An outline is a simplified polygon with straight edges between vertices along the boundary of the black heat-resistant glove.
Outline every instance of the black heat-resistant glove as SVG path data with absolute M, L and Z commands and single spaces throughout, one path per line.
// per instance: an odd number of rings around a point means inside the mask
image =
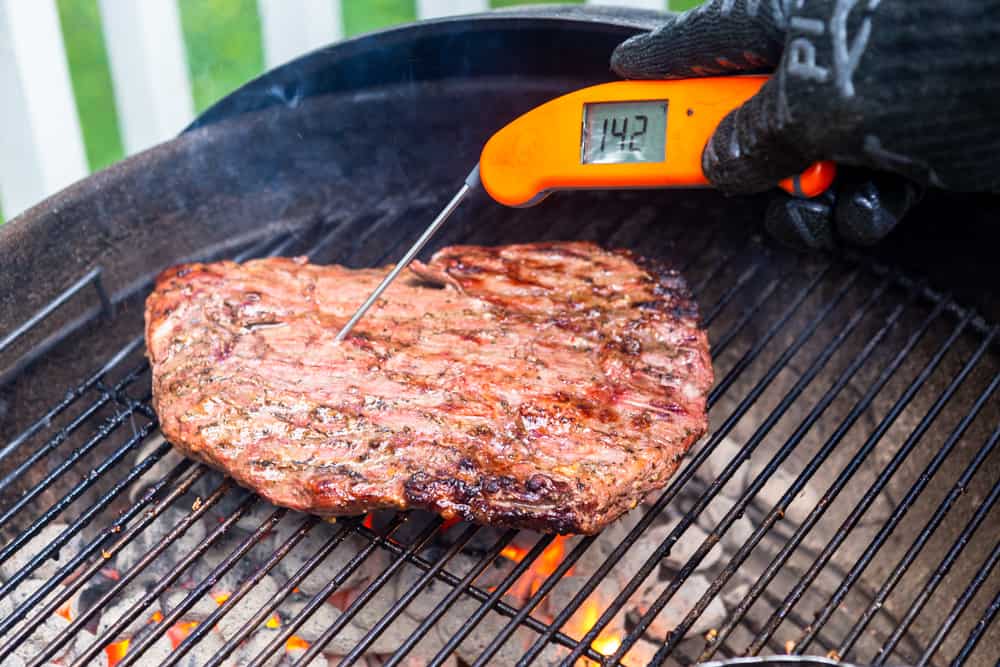
M 960 191 L 1000 191 L 1000 0 L 710 0 L 705 5 L 674 17 L 658 30 L 631 38 L 617 48 L 612 58 L 613 70 L 628 78 L 668 78 L 771 71 L 775 73 L 756 96 L 724 119 L 703 152 L 703 167 L 710 182 L 729 194 L 765 191 L 783 178 L 799 172 L 817 160 L 830 159 L 854 169 L 842 169 L 832 193 L 808 202 L 781 196 L 770 204 L 767 227 L 782 240 L 815 248 L 832 246 L 838 238 L 853 243 L 872 244 L 891 230 L 927 185 Z

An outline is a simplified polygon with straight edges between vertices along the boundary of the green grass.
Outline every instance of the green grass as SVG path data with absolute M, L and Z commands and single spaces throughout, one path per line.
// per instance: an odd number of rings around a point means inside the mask
M 202 111 L 263 71 L 263 56 L 260 21 L 255 0 L 179 0 L 179 6 L 196 113 Z
M 58 0 L 57 4 L 71 79 L 81 127 L 88 164 L 93 172 L 121 159 L 124 154 L 114 100 L 112 84 L 101 25 L 96 0 Z
M 342 0 L 342 16 L 345 35 L 352 36 L 368 32 L 389 26 L 416 21 L 416 9 L 414 0 Z

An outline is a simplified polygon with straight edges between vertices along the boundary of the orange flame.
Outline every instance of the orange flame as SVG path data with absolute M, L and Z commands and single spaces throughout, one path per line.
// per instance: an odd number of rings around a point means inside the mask
M 158 623 L 163 620 L 163 615 L 161 611 L 157 610 L 152 614 L 150 618 L 150 622 Z
M 273 613 L 268 619 L 264 626 L 270 629 L 275 629 L 279 628 L 281 624 L 280 617 L 277 613 Z
M 72 598 L 67 601 L 54 612 L 68 621 L 73 621 L 72 606 Z
M 292 635 L 287 640 L 285 644 L 286 652 L 303 651 L 308 649 L 310 645 L 308 641 L 298 636 Z
M 528 554 L 528 550 L 524 549 L 512 544 L 508 544 L 501 552 L 501 555 L 508 559 L 519 563 Z
M 621 638 L 613 634 L 610 636 L 599 636 L 592 644 L 593 648 L 599 653 L 606 656 L 613 655 L 621 645 Z
M 524 600 L 538 592 L 544 581 L 558 569 L 568 551 L 570 537 L 557 536 L 539 555 L 524 574 L 510 589 L 509 594 Z M 581 607 L 567 623 L 568 634 L 575 638 L 581 638 L 595 626 L 601 615 L 602 606 L 595 593 L 585 601 Z M 597 652 L 607 656 L 613 655 L 622 644 L 621 632 L 617 628 L 610 627 L 604 629 L 593 641 L 591 645 Z M 501 555 L 510 560 L 519 563 L 527 556 L 530 550 L 510 543 L 501 551 Z M 571 565 L 564 574 L 571 575 L 574 569 Z
M 525 599 L 538 591 L 545 579 L 549 577 L 558 568 L 566 553 L 568 537 L 564 536 L 556 536 L 551 543 L 547 546 L 510 590 L 510 594 L 518 598 Z M 515 562 L 520 562 L 526 557 L 530 550 L 509 543 L 501 552 L 504 557 Z M 565 574 L 571 574 L 574 568 L 570 567 Z
M 216 603 L 221 606 L 231 597 L 231 593 L 227 592 L 219 592 L 212 595 L 212 596 Z
M 577 613 L 576 620 L 571 620 L 569 625 L 570 635 L 574 637 L 582 637 L 594 627 L 599 619 L 601 611 L 601 606 L 597 600 L 592 597 L 586 600 Z M 620 633 L 606 627 L 591 644 L 596 651 L 607 656 L 613 655 L 620 646 L 622 642 Z
M 170 641 L 173 649 L 176 649 L 199 623 L 198 621 L 188 621 L 177 623 L 167 630 L 166 634 Z
M 130 642 L 129 638 L 121 641 L 107 645 L 105 648 L 105 652 L 107 657 L 107 663 L 108 667 L 114 667 L 126 655 Z

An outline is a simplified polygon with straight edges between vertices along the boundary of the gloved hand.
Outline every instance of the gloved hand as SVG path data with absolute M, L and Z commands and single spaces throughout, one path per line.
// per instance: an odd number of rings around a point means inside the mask
M 816 248 L 833 246 L 837 241 L 872 244 L 888 233 L 919 198 L 922 185 L 961 191 L 1000 191 L 1000 0 L 711 0 L 700 7 L 674 17 L 658 30 L 628 39 L 613 52 L 612 68 L 628 78 L 676 78 L 725 74 L 775 72 L 757 95 L 725 118 L 703 152 L 703 168 L 711 183 L 728 193 L 752 193 L 772 188 L 778 181 L 824 158 L 856 169 L 842 169 L 831 193 L 814 200 L 796 200 L 780 195 L 768 206 L 767 227 L 782 240 Z

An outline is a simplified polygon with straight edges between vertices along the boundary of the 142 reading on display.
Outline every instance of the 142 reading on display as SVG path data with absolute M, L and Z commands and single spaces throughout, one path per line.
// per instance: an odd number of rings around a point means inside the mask
M 634 163 L 641 162 L 665 162 L 667 101 L 591 103 L 584 105 L 584 118 L 582 136 L 581 163 L 586 164 Z

